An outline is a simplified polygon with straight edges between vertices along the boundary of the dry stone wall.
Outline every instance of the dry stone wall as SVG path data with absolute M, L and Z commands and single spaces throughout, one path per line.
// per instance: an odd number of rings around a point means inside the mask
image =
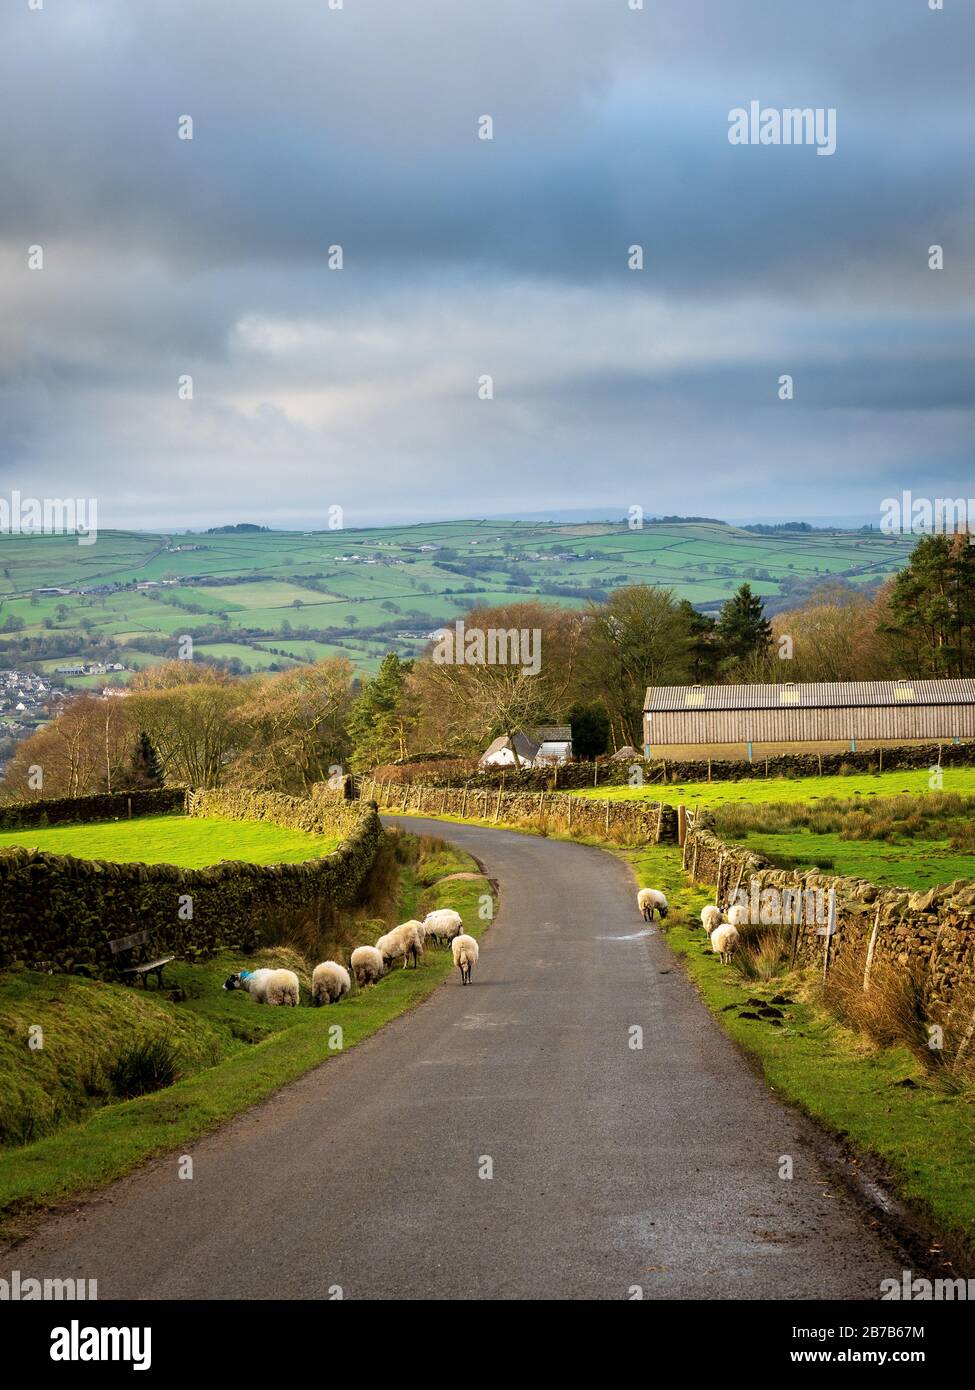
M 829 919 L 803 912 L 804 920 L 791 926 L 792 963 L 829 972 L 843 959 L 860 963 L 866 976 L 877 961 L 885 960 L 912 973 L 921 985 L 927 1010 L 932 1020 L 946 1022 L 956 1001 L 969 1001 L 975 985 L 975 882 L 959 881 L 923 892 L 875 885 L 865 880 L 834 876 L 813 868 L 804 872 L 775 868 L 767 859 L 740 845 L 721 841 L 702 817 L 686 836 L 683 859 L 685 869 L 697 882 L 715 886 L 715 901 L 724 908 L 737 890 L 746 892 L 751 922 L 763 922 L 763 893 L 771 889 L 765 921 L 769 924 L 785 893 L 805 895 L 812 892 L 820 903 L 835 889 L 835 930 L 829 932 Z

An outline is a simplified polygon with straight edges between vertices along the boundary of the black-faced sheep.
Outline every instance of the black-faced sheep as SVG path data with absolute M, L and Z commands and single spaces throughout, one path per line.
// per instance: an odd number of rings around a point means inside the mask
M 272 1005 L 299 1006 L 300 998 L 300 983 L 298 977 L 294 972 L 284 969 L 263 968 L 253 971 L 241 971 L 227 979 L 223 986 L 224 990 L 246 990 L 256 1002 Z
M 666 918 L 670 907 L 663 891 L 647 888 L 639 890 L 637 897 L 638 907 L 646 921 L 652 921 L 654 917 L 654 911 L 658 912 L 662 920 Z

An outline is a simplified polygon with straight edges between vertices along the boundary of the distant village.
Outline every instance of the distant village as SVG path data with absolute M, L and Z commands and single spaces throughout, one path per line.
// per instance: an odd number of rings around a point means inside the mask
M 34 732 L 38 725 L 56 716 L 67 695 L 66 691 L 54 687 L 48 678 L 32 673 L 0 669 L 0 736 L 18 738 Z

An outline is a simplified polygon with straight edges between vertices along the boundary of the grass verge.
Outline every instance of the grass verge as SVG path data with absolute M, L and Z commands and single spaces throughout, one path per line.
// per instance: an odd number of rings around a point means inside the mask
M 722 966 L 711 950 L 699 920 L 700 908 L 711 899 L 706 890 L 685 885 L 679 850 L 669 845 L 633 851 L 615 851 L 631 864 L 640 886 L 663 887 L 676 909 L 669 917 L 666 937 L 707 1004 L 736 1043 L 759 1065 L 767 1083 L 778 1096 L 807 1113 L 860 1152 L 880 1159 L 900 1197 L 970 1249 L 975 1245 L 975 1098 L 970 1088 L 950 1088 L 929 1072 L 906 1046 L 881 1047 L 844 1025 L 820 1002 L 810 981 L 794 974 L 777 975 L 768 981 L 745 980 L 732 965 Z

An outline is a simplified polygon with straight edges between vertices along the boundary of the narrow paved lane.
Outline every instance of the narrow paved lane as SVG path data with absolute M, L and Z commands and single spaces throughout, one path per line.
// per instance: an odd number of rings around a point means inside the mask
M 444 835 L 477 856 L 500 885 L 501 913 L 484 938 L 471 988 L 462 988 L 456 975 L 423 1006 L 194 1146 L 194 1180 L 179 1181 L 175 1154 L 152 1164 L 69 1214 L 61 1215 L 3 1259 L 27 1275 L 96 1278 L 101 1298 L 320 1298 L 339 1285 L 347 1298 L 625 1298 L 635 1284 L 650 1298 L 876 1298 L 881 1278 L 898 1275 L 900 1263 L 818 1165 L 805 1122 L 773 1099 L 712 1020 L 657 934 L 644 935 L 627 867 L 601 850 L 501 831 L 408 819 L 408 829 Z M 793 1180 L 778 1177 L 783 1154 L 793 1158 Z M 629 1046 L 633 1027 L 643 1028 L 643 1050 Z

